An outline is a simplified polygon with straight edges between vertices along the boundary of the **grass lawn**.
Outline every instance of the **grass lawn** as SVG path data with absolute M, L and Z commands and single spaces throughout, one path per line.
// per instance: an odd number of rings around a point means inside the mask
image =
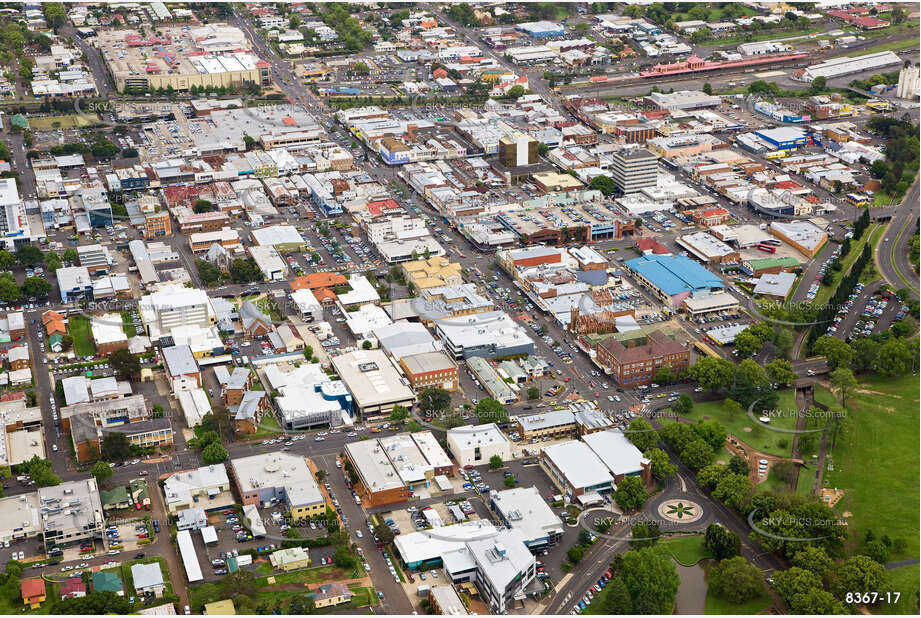
M 75 315 L 69 317 L 68 322 L 69 331 L 73 339 L 74 351 L 79 356 L 89 356 L 95 354 L 95 349 L 91 332 L 90 320 L 84 316 Z
M 702 45 L 711 46 L 717 46 L 734 45 L 742 43 L 768 40 L 772 39 L 805 36 L 810 34 L 815 31 L 815 28 L 811 27 L 806 29 L 775 29 L 754 33 L 749 33 L 720 38 L 712 38 L 704 42 Z
M 896 591 L 901 593 L 898 603 L 887 604 L 879 603 L 870 610 L 874 613 L 882 614 L 917 615 L 919 610 L 917 599 L 919 588 L 919 564 L 903 567 L 888 571 L 891 584 L 888 589 L 894 592 Z
M 900 378 L 874 378 L 861 382 L 858 389 L 848 401 L 848 413 L 832 454 L 833 470 L 826 471 L 823 482 L 825 487 L 836 487 L 845 490 L 845 495 L 836 506 L 838 513 L 851 513 L 848 519 L 852 546 L 864 537 L 868 529 L 872 529 L 878 538 L 884 534 L 901 543 L 904 549 L 892 553 L 890 561 L 916 557 L 919 540 L 917 517 L 919 510 L 919 406 L 919 385 L 917 376 L 908 375 Z
M 269 412 L 264 415 L 257 431 L 248 438 L 253 439 L 258 439 L 263 438 L 281 433 L 281 429 L 279 424 L 273 413 Z
M 279 322 L 280 321 L 284 321 L 284 316 L 277 308 L 277 304 L 273 300 L 268 297 L 262 297 L 256 304 L 259 309 L 271 317 L 273 321 Z
M 917 38 L 911 37 L 883 43 L 865 48 L 844 55 L 850 57 L 887 51 L 896 51 L 906 49 L 916 48 L 918 43 Z
M 165 594 L 172 595 L 172 586 L 170 580 L 168 569 L 165 559 L 161 557 L 152 557 L 148 558 L 126 561 L 121 563 L 120 568 L 120 576 L 123 582 L 127 596 L 136 596 L 137 594 L 133 585 L 133 579 L 131 571 L 131 566 L 135 564 L 144 564 L 159 563 L 166 589 Z
M 805 467 L 801 467 L 798 478 L 796 493 L 798 495 L 806 496 L 811 495 L 815 480 L 816 472 L 816 465 L 806 465 Z
M 848 272 L 863 250 L 864 245 L 872 238 L 879 225 L 875 224 L 868 227 L 860 239 L 856 240 L 852 239 L 851 248 L 848 254 L 841 261 L 843 267 L 841 271 L 833 274 L 832 285 L 821 285 L 812 304 L 817 307 L 825 304 L 833 292 L 837 287 L 842 277 Z
M 50 116 L 34 118 L 29 118 L 30 129 L 37 131 L 45 131 L 57 129 L 71 129 L 89 126 L 100 121 L 98 114 L 92 113 L 86 113 L 84 114 L 75 114 L 60 116 Z
M 605 608 L 606 598 L 610 589 L 606 586 L 605 586 L 600 593 L 596 594 L 588 606 L 580 613 L 584 615 L 609 615 Z M 577 605 L 581 598 L 581 597 L 573 600 L 573 605 Z
M 710 615 L 750 615 L 759 614 L 771 605 L 772 599 L 766 590 L 756 598 L 738 605 L 726 600 L 722 599 L 711 593 L 708 588 L 705 604 L 705 614 Z
M 881 190 L 877 190 L 874 194 L 874 200 L 873 207 L 888 207 L 893 200 L 891 196 Z
M 276 581 L 269 585 L 267 576 L 257 580 L 257 591 L 251 598 L 254 604 L 267 603 L 273 606 L 276 601 L 286 602 L 291 597 L 306 593 L 308 590 L 305 584 L 319 584 L 363 576 L 364 572 L 359 568 L 347 571 L 335 566 L 326 566 L 272 575 Z M 200 609 L 203 605 L 226 597 L 226 593 L 221 585 L 208 583 L 188 588 L 190 605 L 193 610 Z
M 783 457 L 792 456 L 792 434 L 770 431 L 753 422 L 745 411 L 732 418 L 720 402 L 695 403 L 691 412 L 683 415 L 695 422 L 709 419 L 716 420 L 725 427 L 727 431 L 757 450 L 770 454 Z M 776 408 L 785 413 L 772 419 L 771 424 L 778 427 L 790 429 L 795 428 L 796 418 L 791 412 L 797 410 L 793 388 L 778 392 L 779 396 Z M 747 427 L 752 428 L 750 432 L 743 431 Z
M 121 314 L 123 322 L 123 329 L 126 336 L 130 338 L 136 336 L 137 332 L 136 328 L 131 317 L 130 312 L 126 311 L 122 311 Z
M 694 535 L 674 538 L 664 538 L 659 540 L 657 544 L 676 560 L 680 564 L 684 566 L 691 566 L 706 558 L 711 558 L 713 557 L 704 546 L 704 535 Z

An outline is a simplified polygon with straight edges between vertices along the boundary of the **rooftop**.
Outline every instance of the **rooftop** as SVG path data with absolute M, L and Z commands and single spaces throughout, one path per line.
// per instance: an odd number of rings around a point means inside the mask
M 602 461 L 586 443 L 577 441 L 568 441 L 543 448 L 542 454 L 562 473 L 570 485 L 575 488 L 593 488 L 607 484 L 613 484 L 613 478 L 607 467 Z
M 282 452 L 259 454 L 247 457 L 233 459 L 230 464 L 242 494 L 268 487 L 276 487 L 283 488 L 290 504 L 295 507 L 324 503 L 325 499 L 304 457 Z

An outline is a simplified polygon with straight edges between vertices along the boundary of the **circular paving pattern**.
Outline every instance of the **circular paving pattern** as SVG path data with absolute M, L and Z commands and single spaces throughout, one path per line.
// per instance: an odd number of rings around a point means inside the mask
M 661 502 L 658 506 L 657 511 L 658 515 L 665 520 L 676 523 L 686 524 L 695 522 L 703 516 L 703 509 L 698 503 L 684 498 L 676 498 Z

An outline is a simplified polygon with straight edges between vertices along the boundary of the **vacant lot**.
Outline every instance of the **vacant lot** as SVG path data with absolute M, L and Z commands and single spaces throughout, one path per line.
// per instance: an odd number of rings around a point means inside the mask
M 75 114 L 60 116 L 50 116 L 34 118 L 30 116 L 29 120 L 30 128 L 36 131 L 46 131 L 60 129 L 72 129 L 91 126 L 100 122 L 99 114 L 91 113 L 84 114 Z
M 917 523 L 919 508 L 919 385 L 917 376 L 910 375 L 900 378 L 875 378 L 862 382 L 848 402 L 847 416 L 832 454 L 832 469 L 825 472 L 823 486 L 844 489 L 846 493 L 836 506 L 839 513 L 847 516 L 853 550 L 869 528 L 878 538 L 885 534 L 897 542 L 897 547 L 890 559 L 895 560 L 917 556 L 919 537 Z
M 95 349 L 89 319 L 84 316 L 76 315 L 70 317 L 68 320 L 69 331 L 73 339 L 74 351 L 79 356 L 90 356 L 95 354 Z

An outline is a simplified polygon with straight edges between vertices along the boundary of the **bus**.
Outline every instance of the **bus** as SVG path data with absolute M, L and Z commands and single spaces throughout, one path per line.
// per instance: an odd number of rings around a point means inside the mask
M 781 245 L 781 241 L 777 239 L 766 239 L 761 241 L 759 244 L 762 244 L 774 246 L 779 246 Z
M 711 347 L 702 342 L 697 341 L 694 345 L 695 349 L 700 353 L 704 355 L 716 358 L 722 358 Z
M 759 244 L 757 247 L 758 250 L 768 253 L 772 254 L 776 252 L 777 248 L 775 246 L 764 244 Z

